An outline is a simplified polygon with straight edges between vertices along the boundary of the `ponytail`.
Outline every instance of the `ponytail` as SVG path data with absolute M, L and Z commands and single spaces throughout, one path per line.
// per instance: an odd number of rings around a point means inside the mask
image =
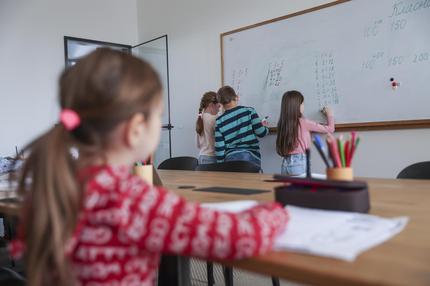
M 74 274 L 70 270 L 70 263 L 65 255 L 66 246 L 76 226 L 78 215 L 82 200 L 82 192 L 77 180 L 77 165 L 70 152 L 73 140 L 71 133 L 65 129 L 63 125 L 57 124 L 56 126 L 28 145 L 25 149 L 28 157 L 24 164 L 18 188 L 21 195 L 29 194 L 24 203 L 24 211 L 22 215 L 22 222 L 25 227 L 23 238 L 26 248 L 24 254 L 24 258 L 29 285 L 36 286 L 51 284 L 58 285 L 74 285 Z
M 204 128 L 204 124 L 202 116 L 203 116 L 203 111 L 212 103 L 217 103 L 217 95 L 214 91 L 210 91 L 208 92 L 207 92 L 202 96 L 200 104 L 198 117 L 196 123 L 196 131 L 199 136 L 201 136 L 203 132 Z
M 198 116 L 196 123 L 196 131 L 199 136 L 201 136 L 203 132 L 204 128 L 203 117 L 202 119 L 203 113 L 202 115 L 203 110 L 201 106 L 200 105 Z

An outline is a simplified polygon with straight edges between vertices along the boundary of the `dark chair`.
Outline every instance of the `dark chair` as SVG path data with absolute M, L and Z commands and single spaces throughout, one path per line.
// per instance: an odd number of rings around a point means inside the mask
M 168 159 L 164 160 L 158 167 L 158 169 L 169 170 L 195 170 L 198 164 L 198 160 L 193 157 L 183 156 L 181 157 L 175 157 Z
M 18 286 L 22 286 L 26 285 L 26 281 L 25 278 L 18 273 L 11 269 L 7 267 L 0 267 L 0 285 Z
M 430 179 L 430 161 L 425 161 L 427 162 L 421 162 L 413 164 L 403 169 L 397 176 L 398 179 Z
M 260 167 L 254 164 L 247 161 L 228 161 L 230 162 L 226 162 L 211 164 L 202 164 L 197 166 L 195 170 L 198 171 L 208 171 L 229 172 L 234 172 L 255 173 L 259 173 L 260 171 Z
M 168 255 L 163 255 L 160 262 L 159 270 L 158 281 L 157 285 L 161 286 L 180 285 L 190 285 L 190 270 L 189 259 L 184 257 Z M 184 156 L 180 157 L 175 157 L 165 160 L 159 164 L 158 169 L 165 170 L 189 170 L 194 171 L 194 170 L 198 164 L 198 160 L 193 157 Z M 161 180 L 157 179 L 160 181 L 161 185 Z
M 229 172 L 260 173 L 260 167 L 254 164 L 247 161 L 229 161 L 227 162 L 218 163 L 212 164 L 201 164 L 196 167 L 196 171 L 208 171 Z M 233 269 L 229 267 L 223 267 L 224 280 L 225 286 L 233 286 Z M 213 286 L 215 282 L 213 272 L 213 262 L 207 262 L 207 269 L 208 285 Z M 272 285 L 276 286 L 280 285 L 278 278 L 272 277 Z

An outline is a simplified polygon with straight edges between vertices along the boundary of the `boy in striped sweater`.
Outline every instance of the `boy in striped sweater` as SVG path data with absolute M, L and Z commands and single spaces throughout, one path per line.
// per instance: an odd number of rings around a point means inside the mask
M 238 97 L 232 87 L 228 86 L 224 86 L 218 90 L 218 102 L 223 105 L 225 112 L 217 118 L 215 130 L 215 149 L 217 162 L 230 161 L 248 161 L 260 167 L 261 167 L 261 158 L 258 137 L 264 137 L 269 133 L 265 121 L 260 119 L 254 108 L 241 106 L 238 105 Z

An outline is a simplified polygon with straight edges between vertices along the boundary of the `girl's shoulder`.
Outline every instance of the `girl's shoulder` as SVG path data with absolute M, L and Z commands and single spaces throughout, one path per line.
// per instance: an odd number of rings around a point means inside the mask
M 86 183 L 85 197 L 84 201 L 85 208 L 89 210 L 100 208 L 104 208 L 108 206 L 119 205 L 125 200 L 129 201 L 131 200 L 136 201 L 140 199 L 144 196 L 150 193 L 156 196 L 158 196 L 166 191 L 163 188 L 150 185 L 138 176 L 131 173 L 131 168 L 127 166 L 116 167 L 106 166 L 97 169 L 92 175 Z
M 217 119 L 218 115 L 213 115 L 209 113 L 206 113 L 206 112 L 202 114 L 202 116 L 203 120 L 208 121 L 215 121 Z
M 300 123 L 303 124 L 307 125 L 310 124 L 315 124 L 316 122 L 312 120 L 305 117 L 300 117 L 299 120 Z
M 237 107 L 241 110 L 254 111 L 255 109 L 253 107 L 247 106 L 239 106 Z

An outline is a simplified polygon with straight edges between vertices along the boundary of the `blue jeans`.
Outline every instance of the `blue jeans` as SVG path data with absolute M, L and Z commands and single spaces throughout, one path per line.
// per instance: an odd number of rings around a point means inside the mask
M 232 161 L 247 161 L 252 163 L 256 165 L 261 168 L 261 160 L 256 158 L 248 151 L 240 151 L 232 154 L 228 154 L 225 158 L 224 160 L 225 162 Z
M 199 155 L 198 162 L 200 165 L 205 164 L 210 164 L 217 163 L 216 156 L 203 155 Z
M 289 175 L 294 176 L 301 175 L 306 173 L 306 155 L 302 153 L 303 154 L 294 154 L 288 155 L 284 158 L 282 162 L 281 173 L 284 175 Z

